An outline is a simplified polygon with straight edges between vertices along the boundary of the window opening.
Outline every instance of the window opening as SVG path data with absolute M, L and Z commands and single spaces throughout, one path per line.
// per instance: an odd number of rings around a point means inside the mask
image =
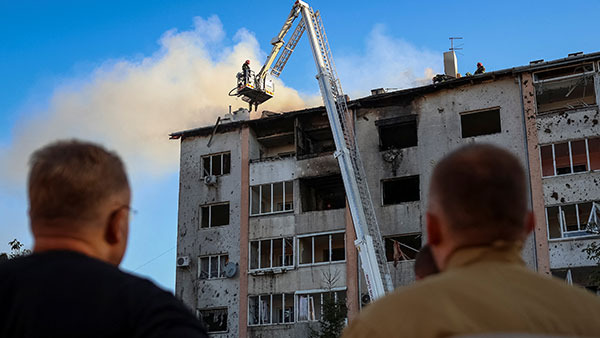
M 387 261 L 390 262 L 394 262 L 410 260 L 414 260 L 422 245 L 422 235 L 420 234 L 397 235 L 384 238 L 384 242 Z
M 341 175 L 333 175 L 310 178 L 305 178 L 300 180 L 300 187 L 302 206 L 302 211 L 304 212 L 337 209 L 345 208 L 346 204 L 346 200 L 345 191 Z
M 259 186 L 251 186 L 250 197 L 250 207 L 251 215 L 269 214 L 273 213 L 284 212 L 293 210 L 293 185 L 291 181 L 281 182 L 258 185 Z
M 383 197 L 383 205 L 388 205 L 414 201 L 420 201 L 420 190 L 419 175 L 415 176 L 410 176 L 381 181 Z
M 318 235 L 304 236 L 298 238 L 299 252 L 299 264 L 304 265 L 341 261 L 345 261 L 345 236 L 344 232 L 337 232 L 335 233 Z
M 484 135 L 500 133 L 501 131 L 500 109 L 498 108 L 489 110 L 476 112 L 464 113 L 460 115 L 461 121 L 462 138 L 474 137 Z
M 225 153 L 211 155 L 207 155 L 202 157 L 202 177 L 213 175 L 219 176 L 231 173 L 230 172 L 230 158 L 231 156 L 229 152 Z
M 200 212 L 201 210 L 201 228 L 212 228 L 210 227 L 229 225 L 229 203 L 219 203 L 221 204 L 206 205 L 201 207 Z
M 221 309 L 215 309 L 199 310 L 199 317 L 202 322 L 208 333 L 225 332 L 227 331 L 227 326 L 228 308 L 223 308 Z
M 250 241 L 250 270 L 278 268 L 281 267 L 293 267 L 294 263 L 293 252 L 293 237 L 287 237 L 283 238 L 278 238 L 263 240 L 258 240 Z
M 198 262 L 199 266 L 198 275 L 199 279 L 208 279 L 225 278 L 225 265 L 229 262 L 227 253 L 221 255 L 215 255 L 200 257 Z
M 379 126 L 380 150 L 399 149 L 413 147 L 418 145 L 417 122 L 415 118 L 414 120 Z

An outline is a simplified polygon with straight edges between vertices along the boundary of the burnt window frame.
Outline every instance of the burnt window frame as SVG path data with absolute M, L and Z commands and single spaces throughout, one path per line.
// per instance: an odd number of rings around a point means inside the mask
M 579 77 L 582 78 L 590 77 L 592 85 L 594 88 L 593 92 L 595 97 L 595 102 L 591 106 L 597 106 L 599 98 L 597 96 L 596 83 L 594 77 L 594 75 L 600 67 L 600 62 L 597 66 L 595 62 L 591 62 L 587 63 L 584 63 L 555 68 L 547 70 L 544 70 L 533 73 L 533 81 L 536 93 L 535 98 L 535 108 L 536 114 L 549 114 L 561 111 L 585 108 L 587 106 L 576 106 L 572 108 L 567 107 L 563 108 L 558 108 L 547 110 L 539 110 L 537 95 L 538 86 L 547 83 L 557 82 L 571 80 Z M 566 75 L 554 76 L 555 77 L 550 76 L 542 79 L 540 79 L 540 75 L 545 73 L 554 72 L 570 68 L 577 69 L 577 67 L 582 67 L 583 71 Z M 591 66 L 591 69 L 585 69 L 586 66 Z
M 200 158 L 200 164 L 201 178 L 209 176 L 220 176 L 229 175 L 231 172 L 231 151 L 226 151 L 217 153 L 202 155 Z M 220 157 L 220 173 L 213 173 L 213 158 Z M 224 159 L 224 155 L 228 155 L 229 159 L 228 164 L 230 165 L 226 173 L 224 169 L 225 167 L 224 165 L 225 161 Z M 205 159 L 210 159 L 209 166 L 209 173 L 206 172 L 204 163 Z
M 461 138 L 465 139 L 484 136 L 500 134 L 502 133 L 502 115 L 500 106 L 496 106 L 494 107 L 490 107 L 482 109 L 467 111 L 459 113 L 460 119 L 460 126 Z M 478 133 L 473 133 L 466 136 L 465 135 L 464 119 L 469 116 L 472 116 L 480 114 L 490 113 L 493 112 L 497 112 L 498 118 L 498 129 L 492 132 Z
M 199 229 L 202 230 L 221 227 L 225 226 L 230 225 L 231 219 L 231 213 L 230 204 L 229 200 L 224 202 L 220 202 L 208 204 L 200 205 L 198 221 L 199 221 Z M 227 215 L 227 220 L 228 218 L 227 224 L 216 225 L 212 225 L 212 212 L 213 207 L 218 206 L 222 206 L 227 205 L 228 212 Z M 205 227 L 203 226 L 204 208 L 208 208 L 208 226 Z
M 406 149 L 410 148 L 417 147 L 419 142 L 418 131 L 418 114 L 411 114 L 409 115 L 404 115 L 392 118 L 377 120 L 375 123 L 378 133 L 379 151 L 385 151 L 393 149 Z M 414 124 L 414 144 L 412 143 L 406 146 L 384 146 L 384 141 L 382 137 L 382 131 L 390 129 L 397 127 L 406 126 Z
M 399 205 L 407 203 L 421 202 L 421 194 L 420 175 L 416 175 L 410 175 L 385 179 L 380 180 L 381 200 L 381 205 L 384 206 Z M 395 203 L 385 203 L 385 189 L 384 185 L 389 182 L 400 181 L 407 181 L 415 178 L 417 179 L 418 193 L 418 198 L 415 200 L 408 200 Z
M 204 328 L 206 329 L 207 333 L 213 333 L 218 334 L 225 333 L 229 332 L 229 327 L 228 323 L 229 317 L 228 307 L 216 307 L 212 308 L 197 308 L 196 311 L 196 316 L 202 323 Z M 218 311 L 223 311 L 224 309 L 226 317 L 225 323 L 226 327 L 225 326 L 225 330 L 217 331 L 211 331 L 203 318 L 202 314 L 203 312 Z
M 330 175 L 317 176 L 300 178 L 299 183 L 300 212 L 304 213 L 344 209 L 346 206 L 346 195 L 342 174 L 332 174 Z M 331 196 L 336 197 L 331 200 L 331 208 L 319 208 L 319 201 L 323 202 L 327 200 L 324 196 Z M 338 189 L 328 190 L 318 186 L 320 182 L 322 186 L 330 184 Z M 314 203 L 315 207 L 311 208 Z
M 576 174 L 587 173 L 596 171 L 600 169 L 592 169 L 592 160 L 590 156 L 590 151 L 589 140 L 600 140 L 600 137 L 589 137 L 587 138 L 570 140 L 566 141 L 558 142 L 547 144 L 543 144 L 539 146 L 539 152 L 540 170 L 542 178 L 562 176 Z M 587 167 L 585 171 L 577 171 L 576 173 L 573 163 L 573 157 L 572 142 L 578 142 L 581 141 L 585 141 L 585 147 L 586 165 Z M 558 169 L 556 163 L 556 153 L 555 149 L 557 145 L 561 145 L 563 144 L 567 144 L 569 150 L 569 154 L 570 172 L 561 174 L 558 173 Z M 544 175 L 544 161 L 542 153 L 543 152 L 543 148 L 548 149 L 545 147 L 551 147 L 552 157 L 552 163 L 553 175 Z

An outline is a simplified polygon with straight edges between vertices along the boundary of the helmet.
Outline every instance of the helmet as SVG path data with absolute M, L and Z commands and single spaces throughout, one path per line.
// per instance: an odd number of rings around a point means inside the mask
M 480 63 L 479 61 L 477 64 L 477 67 L 481 67 L 482 65 L 481 61 Z
M 246 64 L 250 64 L 250 60 L 246 60 L 245 62 Z

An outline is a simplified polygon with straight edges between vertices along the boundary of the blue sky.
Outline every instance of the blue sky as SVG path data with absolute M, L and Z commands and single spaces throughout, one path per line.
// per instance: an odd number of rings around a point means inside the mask
M 134 193 L 134 206 L 140 213 L 133 219 L 129 250 L 122 267 L 153 279 L 166 288 L 174 288 L 178 182 L 178 142 L 167 140 L 167 132 L 209 124 L 231 104 L 242 106 L 240 101 L 227 101 L 224 88 L 212 92 L 206 83 L 223 82 L 222 86 L 234 85 L 235 72 L 247 54 L 256 69 L 270 48 L 269 41 L 279 30 L 292 5 L 293 1 L 109 1 L 0 1 L 0 30 L 4 33 L 0 49 L 0 161 L 0 215 L 0 252 L 8 249 L 7 242 L 16 237 L 30 247 L 32 240 L 27 228 L 24 170 L 28 152 L 53 139 L 86 136 L 122 153 L 129 167 Z M 321 12 L 344 89 L 353 97 L 366 95 L 371 88 L 415 86 L 441 70 L 441 53 L 449 48 L 449 36 L 463 37 L 459 60 L 459 72 L 474 71 L 476 62 L 483 62 L 488 71 L 528 64 L 530 60 L 560 58 L 577 51 L 590 52 L 600 51 L 600 35 L 597 28 L 598 1 L 489 2 L 477 1 L 426 1 L 414 2 L 317 0 L 309 3 Z M 283 72 L 279 100 L 270 108 L 275 110 L 314 104 L 318 89 L 308 43 L 303 40 Z M 154 91 L 160 94 L 154 101 L 145 101 Z

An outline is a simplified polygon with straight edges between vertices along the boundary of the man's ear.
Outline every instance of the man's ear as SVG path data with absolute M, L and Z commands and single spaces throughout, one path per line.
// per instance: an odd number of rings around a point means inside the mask
M 105 233 L 105 238 L 108 244 L 114 245 L 123 241 L 126 240 L 126 228 L 127 224 L 128 210 L 124 208 L 114 211 L 109 218 Z
M 440 225 L 440 221 L 438 217 L 430 212 L 427 212 L 426 215 L 427 239 L 429 246 L 435 246 L 439 245 L 442 240 L 442 235 Z

